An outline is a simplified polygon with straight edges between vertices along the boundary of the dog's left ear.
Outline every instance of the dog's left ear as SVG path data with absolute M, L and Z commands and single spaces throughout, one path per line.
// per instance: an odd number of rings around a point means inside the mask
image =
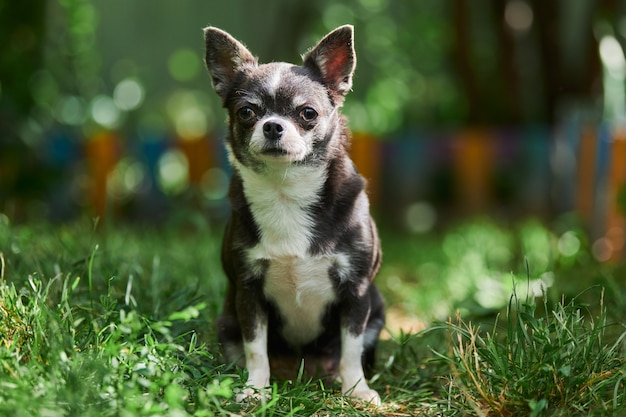
M 304 56 L 304 66 L 309 68 L 318 73 L 321 77 L 324 84 L 332 93 L 337 103 L 341 103 L 345 94 L 352 88 L 352 77 L 356 64 L 356 57 L 353 44 L 353 25 L 344 25 L 331 32 L 327 35 L 314 47 Z

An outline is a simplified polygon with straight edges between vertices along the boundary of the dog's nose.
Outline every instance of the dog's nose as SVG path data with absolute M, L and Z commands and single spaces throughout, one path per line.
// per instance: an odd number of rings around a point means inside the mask
M 278 122 L 274 121 L 267 121 L 263 126 L 263 132 L 266 139 L 274 141 L 279 140 L 283 134 L 284 128 L 282 124 Z

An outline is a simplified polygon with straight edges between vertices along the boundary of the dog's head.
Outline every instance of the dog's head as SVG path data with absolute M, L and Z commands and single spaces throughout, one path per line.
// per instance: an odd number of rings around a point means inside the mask
M 342 122 L 338 110 L 341 106 L 345 95 L 351 88 L 356 59 L 353 44 L 353 26 L 346 25 L 338 28 L 327 35 L 303 57 L 303 66 L 298 66 L 286 63 L 272 63 L 259 65 L 256 59 L 247 48 L 227 33 L 214 27 L 204 29 L 206 46 L 206 64 L 212 77 L 214 87 L 229 112 L 230 135 L 228 145 L 231 156 L 243 165 L 256 169 L 273 164 L 318 164 L 324 161 L 330 148 L 344 145 L 338 144 Z

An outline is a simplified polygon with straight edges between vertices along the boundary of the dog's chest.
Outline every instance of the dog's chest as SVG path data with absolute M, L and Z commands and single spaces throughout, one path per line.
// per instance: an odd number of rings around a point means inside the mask
M 248 251 L 247 256 L 249 265 L 263 275 L 264 283 L 263 288 L 265 296 L 277 307 L 283 320 L 282 334 L 288 342 L 294 345 L 302 345 L 313 340 L 323 330 L 321 322 L 328 306 L 336 300 L 336 290 L 331 275 L 332 270 L 347 269 L 348 259 L 343 254 L 328 254 L 312 256 L 308 252 L 311 240 L 315 232 L 315 223 L 310 209 L 312 204 L 318 201 L 325 178 L 325 172 L 322 168 L 300 167 L 272 177 L 265 177 L 243 170 L 244 189 L 251 211 L 260 231 L 260 242 Z
M 336 297 L 335 288 L 328 272 L 334 267 L 332 257 L 307 258 L 289 257 L 271 259 L 264 278 L 264 294 L 279 310 L 283 322 L 282 335 L 292 345 L 302 345 L 311 341 L 319 335 L 323 329 L 322 320 L 329 304 L 335 301 Z

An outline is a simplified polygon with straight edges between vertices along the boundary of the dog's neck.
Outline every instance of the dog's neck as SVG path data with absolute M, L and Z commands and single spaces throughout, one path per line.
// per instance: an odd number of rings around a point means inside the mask
M 260 231 L 260 249 L 259 257 L 292 256 L 305 256 L 309 248 L 314 231 L 314 222 L 309 208 L 320 200 L 322 189 L 327 179 L 327 169 L 325 165 L 314 166 L 287 164 L 268 164 L 266 168 L 260 172 L 247 167 L 240 163 L 235 158 L 231 158 L 231 162 L 242 180 L 244 196 Z

